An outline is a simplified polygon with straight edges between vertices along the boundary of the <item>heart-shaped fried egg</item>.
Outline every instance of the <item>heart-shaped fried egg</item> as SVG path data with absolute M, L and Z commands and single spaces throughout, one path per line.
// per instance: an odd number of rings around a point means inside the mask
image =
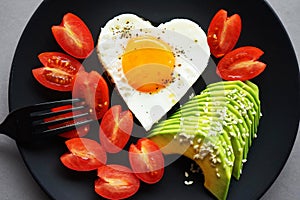
M 200 76 L 206 67 L 210 56 L 210 52 L 205 33 L 198 24 L 187 19 L 175 19 L 155 27 L 149 22 L 133 14 L 122 14 L 111 19 L 107 23 L 101 30 L 97 46 L 97 50 L 98 56 L 105 69 L 112 78 L 118 91 L 124 100 L 128 107 L 146 130 L 150 129 L 154 123 L 161 119 L 186 93 Z

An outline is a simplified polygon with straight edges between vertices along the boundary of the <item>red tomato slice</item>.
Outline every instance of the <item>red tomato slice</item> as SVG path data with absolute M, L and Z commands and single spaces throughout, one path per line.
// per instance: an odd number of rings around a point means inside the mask
M 79 171 L 90 171 L 95 170 L 99 167 L 103 165 L 104 164 L 97 163 L 99 162 L 94 162 L 94 160 L 88 159 L 84 159 L 80 157 L 76 156 L 71 153 L 66 153 L 61 156 L 60 159 L 64 166 L 72 170 Z
M 137 145 L 131 144 L 130 148 L 129 149 L 129 159 L 132 169 L 136 174 L 136 176 L 146 183 L 151 184 L 157 183 L 163 177 L 164 171 L 164 158 L 162 153 L 158 146 L 152 141 L 146 138 L 143 138 L 138 140 Z
M 70 153 L 65 154 L 61 156 L 61 162 L 67 167 L 73 170 L 80 171 L 89 171 L 94 170 L 105 164 L 107 160 L 106 152 L 103 149 L 101 145 L 97 142 L 93 140 L 85 138 L 75 138 L 68 140 L 65 142 L 67 147 L 70 151 Z
M 71 138 L 82 137 L 86 135 L 89 132 L 90 128 L 90 127 L 87 123 L 87 125 L 76 128 L 76 130 L 71 130 L 59 135 L 60 136 L 66 138 Z M 53 117 L 48 118 L 43 121 L 47 122 L 64 118 L 70 117 L 77 114 L 81 114 L 77 112 L 72 113 L 72 112 L 64 114 L 63 114 Z M 56 128 L 63 126 L 74 124 L 74 123 L 86 120 L 86 118 L 80 118 L 75 121 L 73 120 L 60 124 L 48 127 L 51 129 Z M 65 105 L 67 106 L 62 106 L 55 108 L 51 109 L 52 112 L 56 112 L 58 111 L 67 109 L 73 107 L 70 105 Z
M 73 98 L 83 98 L 87 104 L 90 108 L 90 112 L 93 118 L 96 119 L 101 119 L 107 110 L 108 110 L 110 102 L 109 101 L 109 90 L 106 82 L 104 79 L 98 72 L 94 71 L 89 72 L 89 73 L 84 71 L 80 71 L 77 76 L 74 85 L 72 94 Z
M 257 76 L 265 70 L 266 64 L 259 61 L 257 61 L 263 54 L 264 52 L 258 48 L 249 46 L 244 46 L 246 47 L 241 47 L 232 51 L 224 56 L 219 62 L 217 66 L 217 73 L 222 79 L 227 80 L 239 80 L 243 81 L 251 79 Z
M 40 61 L 44 66 L 44 67 L 33 69 L 32 72 L 35 78 L 39 83 L 48 88 L 59 91 L 71 91 L 77 74 L 79 70 L 84 70 L 84 69 L 81 63 L 72 57 L 62 53 L 56 52 L 46 52 L 45 53 L 41 53 L 38 57 Z
M 79 59 L 87 58 L 92 52 L 94 48 L 94 43 L 92 35 L 89 29 L 85 23 L 77 16 L 71 13 L 68 13 L 64 15 L 64 16 L 61 24 L 57 26 L 52 26 L 52 32 L 57 42 L 64 51 L 76 58 L 81 58 Z
M 218 58 L 224 56 L 224 55 L 232 50 L 236 44 L 239 38 L 241 31 L 242 24 L 240 16 L 237 14 L 232 15 L 231 17 L 227 17 L 227 11 L 226 11 L 222 9 L 216 13 L 211 22 L 208 29 L 207 37 L 207 41 L 210 48 L 211 53 L 216 57 Z
M 120 105 L 115 105 L 108 110 L 103 117 L 103 118 L 101 122 L 99 132 L 100 141 L 106 151 L 110 153 L 116 153 L 122 150 L 128 141 L 130 137 L 133 127 L 133 118 L 132 114 L 129 110 L 125 111 L 122 112 L 122 109 Z
M 105 198 L 110 199 L 124 199 L 129 197 L 135 194 L 138 190 L 140 186 L 140 182 L 139 180 L 134 174 L 131 169 L 128 168 L 124 166 L 118 165 L 105 165 L 99 168 L 98 169 L 98 175 L 99 179 L 95 181 L 95 189 L 96 193 Z

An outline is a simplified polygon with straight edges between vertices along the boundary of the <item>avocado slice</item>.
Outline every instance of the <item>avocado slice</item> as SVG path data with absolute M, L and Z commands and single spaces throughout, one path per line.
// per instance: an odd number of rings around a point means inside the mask
M 256 137 L 257 128 L 259 123 L 259 120 L 261 116 L 260 103 L 259 97 L 258 88 L 256 85 L 249 81 L 244 82 L 238 81 L 228 81 L 224 82 L 220 82 L 211 84 L 201 93 L 221 91 L 232 101 L 232 103 L 238 104 L 239 108 L 239 112 L 245 117 L 245 121 L 249 124 L 252 125 L 251 132 L 251 137 L 252 139 Z M 252 140 L 250 140 L 250 147 L 252 143 Z M 248 114 L 243 114 L 243 113 L 247 113 Z M 215 94 L 211 94 L 212 96 Z M 255 120 L 252 119 L 254 118 Z
M 254 123 L 256 128 L 255 131 L 256 133 L 259 122 L 260 116 L 261 118 L 261 113 L 259 95 L 259 90 L 257 86 L 253 83 L 250 81 L 244 81 L 246 82 L 238 81 L 225 81 L 221 82 L 213 83 L 207 86 L 207 88 L 212 88 L 215 90 L 224 90 L 228 89 L 232 92 L 226 95 L 234 100 L 239 97 L 241 98 L 245 97 L 250 100 L 248 106 L 253 106 L 256 110 L 250 114 L 255 115 L 255 119 Z M 239 96 L 235 97 L 231 95 L 234 94 Z
M 227 109 L 232 112 L 227 113 L 227 115 L 226 119 L 229 119 L 224 121 L 227 123 L 223 125 L 226 126 L 230 126 L 230 124 L 234 124 L 240 128 L 240 133 L 245 139 L 246 137 L 245 142 L 249 143 L 248 144 L 247 147 L 249 146 L 250 148 L 252 140 L 251 139 L 249 140 L 248 138 L 250 133 L 251 135 L 252 131 L 252 122 L 249 120 L 254 117 L 252 116 L 248 117 L 247 113 L 243 114 L 241 110 L 246 110 L 241 108 L 240 109 L 241 105 L 226 96 L 224 97 L 222 96 L 218 97 L 216 96 L 221 94 L 220 93 L 226 92 L 226 90 L 224 91 L 206 91 L 204 96 L 214 96 L 213 99 L 214 102 L 220 104 L 219 99 L 226 99 L 221 101 L 223 102 L 222 104 L 228 108 Z M 206 99 L 206 100 L 210 98 L 208 97 L 204 98 Z M 246 153 L 248 152 L 246 148 Z M 247 116 L 247 117 L 245 117 L 243 116 Z M 199 95 L 202 96 L 204 95 Z
M 241 136 L 243 135 L 246 137 L 246 135 L 248 128 L 244 128 L 246 123 L 233 126 L 230 124 L 232 120 L 229 119 L 238 119 L 242 117 L 237 112 L 232 106 L 228 106 L 228 103 L 224 103 L 229 100 L 224 96 L 215 97 L 213 102 L 206 94 L 203 98 L 198 98 L 199 96 L 194 97 L 189 103 L 182 106 L 180 110 L 170 117 L 170 119 L 178 118 L 180 117 L 186 119 L 182 125 L 183 127 L 187 124 L 189 120 L 196 118 L 202 119 L 207 123 L 213 121 L 221 123 L 221 127 L 220 132 L 225 138 L 231 142 L 233 150 L 235 156 L 233 172 L 233 176 L 239 180 L 244 160 L 245 162 L 248 151 L 248 143 L 249 137 L 245 138 Z M 225 111 L 226 115 L 224 116 L 232 116 L 226 118 L 229 120 L 222 119 L 222 111 Z M 199 126 L 199 127 L 203 128 L 203 125 Z M 200 117 L 196 117 L 197 114 Z M 241 128 L 240 129 L 237 127 L 238 126 Z M 239 121 L 235 120 L 233 121 Z
M 158 144 L 164 154 L 181 154 L 193 160 L 199 165 L 203 172 L 205 180 L 204 186 L 219 199 L 226 199 L 232 174 L 238 180 L 240 177 L 244 162 L 246 161 L 248 152 L 256 133 L 260 117 L 260 104 L 257 86 L 249 81 L 244 82 L 238 81 L 225 81 L 211 84 L 199 95 L 192 98 L 167 119 L 156 124 L 149 133 L 149 138 Z
M 204 186 L 213 194 L 220 200 L 225 200 L 227 196 L 230 183 L 233 165 L 232 159 L 234 159 L 233 152 L 229 158 L 226 152 L 227 144 L 222 137 L 218 136 L 213 136 L 207 137 L 207 132 L 203 131 L 197 131 L 195 134 L 195 130 L 193 126 L 185 127 L 185 132 L 183 133 L 181 129 L 177 125 L 177 130 L 172 123 L 171 121 L 169 125 L 168 122 L 165 127 L 158 128 L 149 136 L 151 140 L 155 142 L 161 149 L 164 154 L 178 154 L 183 155 L 195 161 L 199 165 L 203 172 L 205 179 Z

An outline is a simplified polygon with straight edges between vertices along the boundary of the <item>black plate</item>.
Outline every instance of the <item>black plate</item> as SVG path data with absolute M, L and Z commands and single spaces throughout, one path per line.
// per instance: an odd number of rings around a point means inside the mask
M 121 13 L 135 13 L 157 24 L 178 17 L 191 19 L 200 24 L 205 32 L 213 15 L 221 8 L 228 10 L 230 14 L 237 13 L 241 15 L 243 22 L 242 34 L 237 46 L 252 45 L 263 49 L 265 53 L 261 59 L 267 64 L 266 70 L 258 77 L 253 80 L 259 87 L 263 116 L 259 127 L 258 138 L 254 143 L 252 147 L 240 181 L 232 180 L 229 193 L 228 199 L 257 199 L 262 196 L 274 181 L 283 167 L 291 151 L 297 132 L 299 120 L 299 72 L 295 54 L 287 34 L 281 23 L 267 3 L 261 0 L 249 0 L 245 1 L 229 0 L 225 1 L 213 0 L 175 0 L 171 1 L 153 0 L 149 1 L 133 0 L 113 0 L 109 1 L 89 0 L 45 0 L 34 14 L 23 33 L 14 56 L 10 78 L 9 99 L 10 110 L 26 105 L 40 102 L 70 97 L 68 93 L 61 93 L 48 90 L 37 83 L 31 73 L 31 69 L 41 66 L 37 57 L 39 53 L 49 51 L 62 51 L 56 43 L 49 28 L 55 24 L 59 24 L 64 14 L 68 12 L 73 12 L 82 18 L 90 28 L 96 42 L 101 26 L 114 16 Z M 93 183 L 96 177 L 96 172 L 82 173 L 74 172 L 63 167 L 59 160 L 59 156 L 67 151 L 62 140 L 55 140 L 39 146 L 19 147 L 24 160 L 35 179 L 50 196 L 55 199 L 100 199 L 93 190 Z M 184 186 L 184 172 L 189 170 L 190 163 L 187 159 L 181 158 L 166 168 L 166 172 L 162 181 L 154 185 L 148 185 L 142 184 L 140 191 L 131 199 L 183 199 L 187 198 L 212 199 L 213 197 L 203 186 L 203 178 L 201 174 L 194 177 L 195 183 L 191 186 Z M 95 55 L 92 55 L 85 65 L 97 67 L 100 65 Z M 207 72 L 206 76 L 211 80 L 215 79 L 216 74 Z

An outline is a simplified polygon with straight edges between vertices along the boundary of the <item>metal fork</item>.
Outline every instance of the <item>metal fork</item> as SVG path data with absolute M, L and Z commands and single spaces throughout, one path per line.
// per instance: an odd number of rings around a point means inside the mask
M 31 142 L 35 140 L 41 139 L 56 135 L 75 129 L 78 127 L 91 123 L 93 120 L 88 118 L 89 113 L 86 105 L 80 104 L 82 102 L 82 99 L 67 99 L 64 100 L 49 102 L 42 103 L 29 106 L 18 109 L 11 112 L 0 125 L 0 133 L 4 134 L 21 143 L 27 142 Z M 64 118 L 58 117 L 55 120 L 55 116 L 73 112 L 75 111 L 80 114 L 73 115 Z M 72 107 L 60 110 L 55 112 L 51 111 L 51 109 L 68 105 L 72 105 Z M 63 123 L 74 120 L 75 122 L 71 124 L 67 125 L 63 125 Z M 48 121 L 50 117 L 52 120 Z M 82 118 L 82 120 L 75 120 Z

